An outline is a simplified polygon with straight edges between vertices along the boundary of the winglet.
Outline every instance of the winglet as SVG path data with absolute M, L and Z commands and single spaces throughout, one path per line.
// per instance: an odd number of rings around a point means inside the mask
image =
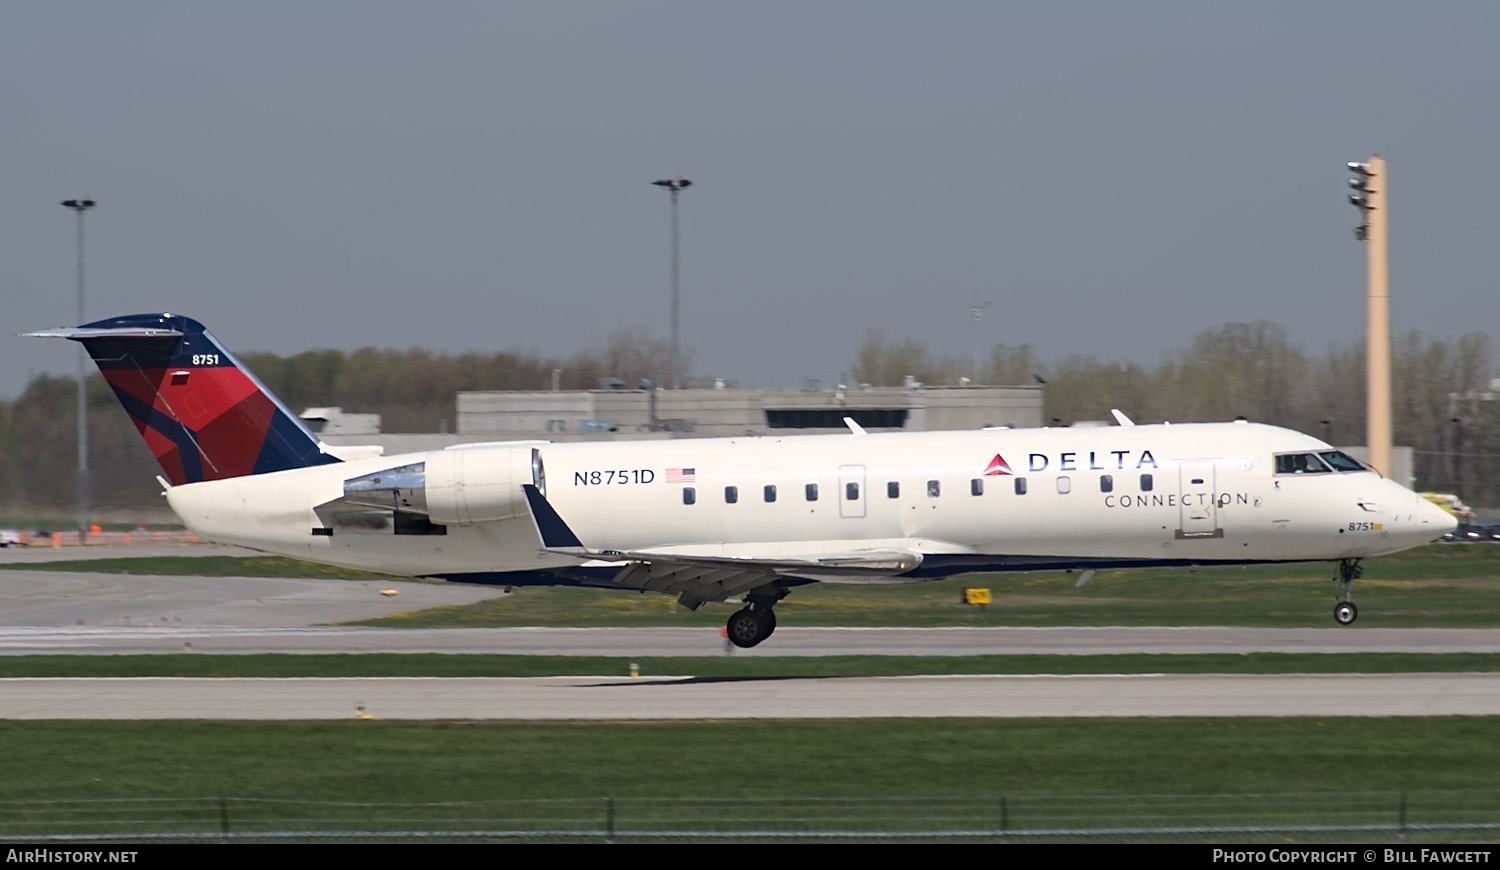
M 1114 417 L 1120 426 L 1133 426 L 1135 425 L 1132 420 L 1127 417 L 1123 412 L 1118 409 L 1111 409 L 1111 413 Z
M 851 417 L 845 416 L 842 421 L 850 428 L 852 436 L 863 436 L 867 434 L 867 431 Z
M 530 508 L 531 514 L 544 548 L 550 550 L 584 550 L 582 543 L 541 493 L 534 484 L 521 484 Z

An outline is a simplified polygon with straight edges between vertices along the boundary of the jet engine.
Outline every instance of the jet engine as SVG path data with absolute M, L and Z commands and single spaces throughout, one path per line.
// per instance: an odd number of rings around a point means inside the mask
M 344 482 L 344 501 L 349 504 L 423 515 L 433 524 L 463 526 L 524 516 L 528 509 L 520 485 L 532 482 L 532 445 L 522 445 L 467 445 L 425 454 L 422 460 L 351 478 Z

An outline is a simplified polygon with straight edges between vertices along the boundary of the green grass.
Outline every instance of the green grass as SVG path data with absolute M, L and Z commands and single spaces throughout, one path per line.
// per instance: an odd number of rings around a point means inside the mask
M 1338 834 L 1233 834 L 1229 842 L 1394 841 L 1398 821 L 1482 824 L 1489 830 L 1412 834 L 1415 842 L 1493 836 L 1500 810 L 1493 774 L 1500 761 L 1491 718 L 1418 719 L 909 720 L 542 723 L 436 722 L 0 722 L 7 772 L 0 780 L 0 834 L 33 842 L 38 834 L 108 833 L 119 841 L 163 830 L 216 841 L 220 831 L 389 830 L 546 830 L 530 840 L 598 839 L 607 831 L 767 831 L 735 838 L 778 843 L 777 831 L 843 831 L 842 841 L 859 841 L 861 831 L 974 831 L 1237 825 L 1338 825 Z M 677 842 L 717 839 L 678 833 L 656 835 Z
M 0 722 L 0 741 L 6 748 L 6 775 L 0 781 L 0 801 L 215 796 L 334 801 L 400 802 L 605 797 L 739 799 L 850 796 L 994 800 L 1001 796 L 1200 795 L 1494 789 L 1500 754 L 1493 718 L 1102 720 L 941 720 L 546 723 L 423 723 L 364 721 L 288 723 L 221 722 Z
M 311 655 L 281 654 L 247 655 L 178 654 L 47 656 L 0 656 L 0 678 L 119 677 L 211 677 L 234 678 L 341 677 L 506 677 L 628 675 L 633 664 L 641 676 L 758 677 L 830 677 L 996 674 L 1278 674 L 1431 673 L 1492 672 L 1500 670 L 1500 656 L 1488 654 L 1302 654 L 1117 655 L 861 656 L 580 657 L 461 654 L 396 654 L 366 653 Z
M 221 577 L 326 578 L 360 580 L 381 580 L 404 579 L 381 573 L 308 562 L 277 556 L 245 556 L 202 555 L 197 556 L 126 557 L 30 562 L 17 562 L 0 565 L 0 570 L 52 571 L 57 572 L 88 572 L 147 575 Z

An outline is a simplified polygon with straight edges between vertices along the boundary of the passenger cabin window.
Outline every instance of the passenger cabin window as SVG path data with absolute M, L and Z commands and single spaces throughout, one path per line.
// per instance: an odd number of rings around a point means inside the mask
M 896 481 L 889 481 L 886 488 L 888 498 L 893 499 L 899 498 L 900 492 L 900 484 Z
M 693 505 L 696 501 L 696 492 L 694 487 L 685 487 L 682 491 L 683 505 Z
M 1154 484 L 1154 480 L 1152 475 L 1148 473 L 1140 474 L 1140 492 L 1149 492 L 1153 490 Z
M 777 489 L 775 485 L 765 485 L 763 490 L 764 496 L 764 501 L 768 503 L 774 503 L 777 499 Z
M 1059 476 L 1057 479 L 1057 492 L 1060 494 L 1068 494 L 1071 490 L 1071 481 L 1069 476 Z
M 1014 491 L 1016 495 L 1025 495 L 1027 492 L 1027 479 L 1023 477 L 1016 477 L 1014 480 Z
M 1112 475 L 1105 474 L 1100 477 L 1100 491 L 1103 493 L 1109 493 L 1113 491 L 1113 480 Z
M 818 500 L 818 485 L 815 483 L 810 483 L 805 485 L 805 499 L 810 502 Z
M 926 485 L 928 498 L 929 497 L 935 498 L 940 496 L 940 482 L 937 480 L 929 480 Z
M 982 496 L 984 489 L 984 482 L 982 478 L 971 479 L 971 495 L 976 496 Z
M 1275 456 L 1275 469 L 1277 474 L 1301 474 L 1324 473 L 1331 471 L 1330 467 L 1315 453 L 1298 453 L 1280 454 Z
M 737 486 L 726 486 L 724 489 L 724 496 L 726 504 L 735 504 L 738 500 L 738 490 Z
M 845 496 L 846 500 L 854 501 L 858 500 L 860 496 L 859 491 L 859 484 L 856 482 L 847 482 Z

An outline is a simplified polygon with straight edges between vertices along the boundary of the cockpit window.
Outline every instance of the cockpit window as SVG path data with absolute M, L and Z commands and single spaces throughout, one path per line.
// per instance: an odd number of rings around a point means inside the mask
M 1329 466 L 1322 461 L 1316 453 L 1296 453 L 1294 454 L 1280 454 L 1275 456 L 1275 470 L 1277 474 L 1300 474 L 1325 473 L 1331 470 Z
M 1350 471 L 1364 471 L 1368 469 L 1357 460 L 1340 451 L 1324 451 L 1319 453 L 1320 457 L 1337 471 L 1341 472 Z

